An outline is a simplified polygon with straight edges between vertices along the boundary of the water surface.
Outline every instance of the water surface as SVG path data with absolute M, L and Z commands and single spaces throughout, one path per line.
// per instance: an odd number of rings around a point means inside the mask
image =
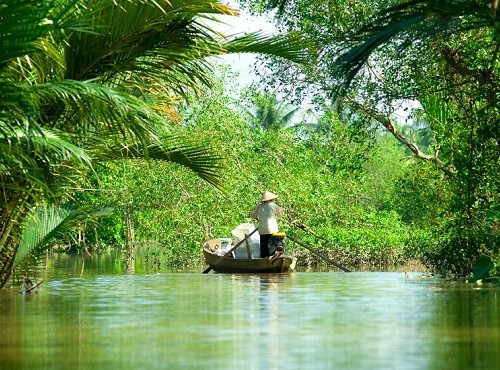
M 0 290 L 0 368 L 34 369 L 356 369 L 500 369 L 500 342 L 498 288 L 468 286 L 424 278 L 421 273 L 367 272 L 342 273 L 332 272 L 299 272 L 281 275 L 244 275 L 189 273 L 87 275 L 68 277 L 47 277 L 37 294 L 20 294 L 16 291 Z

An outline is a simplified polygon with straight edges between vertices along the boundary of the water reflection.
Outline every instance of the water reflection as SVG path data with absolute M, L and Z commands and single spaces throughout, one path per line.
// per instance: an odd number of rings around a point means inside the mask
M 498 316 L 499 311 L 498 296 L 498 289 L 490 288 L 465 287 L 455 284 L 441 286 L 436 292 L 436 303 L 433 307 L 434 313 L 432 326 L 439 329 L 433 331 L 435 342 L 439 344 L 433 354 L 436 362 L 445 357 L 450 368 L 500 368 L 500 324 Z M 491 357 L 491 348 L 495 348 L 496 358 Z
M 249 318 L 245 329 L 248 334 L 245 340 L 247 345 L 241 348 L 237 348 L 241 357 L 246 359 L 245 364 L 248 368 L 259 369 L 272 369 L 285 368 L 286 361 L 283 360 L 286 342 L 283 337 L 290 329 L 290 324 L 284 314 L 285 304 L 282 300 L 282 295 L 286 294 L 286 290 L 294 285 L 296 278 L 295 274 L 263 274 L 259 275 L 233 275 L 233 281 L 236 286 L 240 285 L 241 290 L 250 290 L 246 300 L 235 299 L 235 306 L 243 305 L 242 315 Z
M 410 274 L 410 279 L 398 273 L 326 273 L 296 273 L 277 275 L 260 275 L 173 273 L 146 275 L 85 275 L 69 278 L 47 276 L 39 294 L 23 295 L 10 291 L 0 291 L 0 368 L 36 369 L 40 368 L 147 369 L 366 369 L 498 369 L 500 331 L 498 319 L 498 288 L 477 289 L 420 278 L 421 274 Z

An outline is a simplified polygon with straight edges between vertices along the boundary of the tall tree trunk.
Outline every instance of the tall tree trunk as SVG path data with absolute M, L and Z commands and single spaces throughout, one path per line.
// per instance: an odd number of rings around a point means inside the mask
M 127 273 L 135 273 L 135 235 L 134 222 L 133 207 L 131 204 L 127 207 L 125 217 L 127 233 L 127 248 L 128 252 L 127 265 Z
M 23 221 L 29 210 L 29 202 L 33 191 L 29 189 L 24 192 L 14 191 L 8 191 L 4 189 L 3 193 L 4 197 L 4 202 L 0 217 L 0 229 L 1 233 L 0 238 L 0 288 L 5 288 L 13 273 L 12 268 L 19 244 Z

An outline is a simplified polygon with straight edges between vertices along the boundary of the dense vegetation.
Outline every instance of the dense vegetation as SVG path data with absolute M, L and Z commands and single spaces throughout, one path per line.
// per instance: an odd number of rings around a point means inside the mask
M 340 262 L 351 265 L 374 265 L 383 267 L 393 263 L 401 263 L 416 255 L 406 254 L 410 231 L 393 204 L 404 201 L 398 197 L 396 184 L 407 176 L 410 160 L 402 147 L 382 134 L 372 138 L 361 137 L 352 127 L 343 123 L 332 114 L 328 114 L 315 124 L 264 130 L 256 129 L 257 122 L 220 91 L 213 90 L 213 94 L 188 108 L 184 129 L 188 135 L 211 147 L 213 152 L 224 158 L 221 181 L 226 189 L 226 194 L 209 188 L 197 178 L 181 168 L 157 162 L 128 163 L 106 168 L 99 173 L 101 192 L 81 195 L 88 201 L 104 204 L 122 204 L 121 211 L 112 218 L 100 222 L 96 241 L 93 232 L 87 233 L 92 242 L 125 244 L 125 213 L 133 210 L 136 239 L 144 250 L 150 248 L 154 266 L 166 262 L 179 266 L 192 265 L 199 266 L 201 260 L 200 245 L 210 236 L 227 237 L 239 223 L 248 222 L 248 212 L 255 204 L 264 189 L 271 189 L 280 195 L 279 203 L 285 208 L 287 216 L 280 222 L 284 230 L 316 246 L 326 248 Z M 300 224 L 306 225 L 315 235 L 300 230 Z M 160 245 L 164 248 L 159 250 L 150 247 Z
M 15 1 L 0 9 L 0 35 L 18 35 L 0 47 L 2 158 L 2 237 L 0 245 L 0 285 L 6 285 L 14 268 L 54 243 L 89 250 L 117 246 L 135 249 L 147 264 L 163 267 L 200 267 L 202 241 L 211 236 L 229 236 L 232 228 L 243 222 L 264 189 L 276 192 L 287 215 L 282 227 L 348 266 L 395 265 L 417 259 L 435 272 L 457 276 L 469 275 L 480 255 L 499 266 L 499 114 L 498 57 L 500 38 L 496 1 L 450 1 L 325 1 L 244 1 L 257 13 L 278 6 L 279 27 L 297 36 L 264 37 L 252 34 L 228 41 L 195 20 L 212 14 L 231 14 L 235 11 L 214 1 L 195 1 L 189 8 L 174 0 L 162 10 L 155 1 L 122 1 L 118 8 L 113 1 L 42 1 Z M 286 59 L 263 60 L 265 84 L 235 96 L 229 73 L 216 74 L 205 57 L 243 51 L 273 54 Z M 312 98 L 312 114 L 302 115 L 296 109 L 305 97 Z M 32 28 L 19 29 L 5 21 L 16 16 Z M 35 232 L 37 222 L 45 226 L 55 220 L 66 227 L 45 227 L 45 233 Z M 396 117 L 397 108 L 407 110 L 407 122 Z M 319 58 L 304 56 L 316 43 Z M 66 238 L 62 232 L 78 223 L 79 227 Z M 304 263 L 313 262 L 297 247 Z M 282 87 L 269 93 L 269 85 Z
M 269 8 L 278 8 L 279 26 L 282 30 L 292 30 L 308 36 L 317 43 L 320 57 L 307 73 L 297 73 L 296 69 L 278 62 L 268 64 L 275 73 L 266 77 L 273 86 L 283 86 L 283 91 L 300 99 L 305 95 L 313 96 L 320 106 L 334 104 L 339 112 L 362 117 L 366 128 L 376 124 L 406 146 L 413 156 L 429 163 L 426 169 L 422 168 L 405 180 L 400 190 L 410 196 L 414 190 L 422 196 L 420 205 L 425 207 L 435 201 L 435 193 L 425 194 L 425 188 L 433 183 L 439 190 L 440 208 L 430 223 L 429 217 L 414 222 L 423 238 L 411 238 L 419 247 L 424 262 L 439 272 L 467 275 L 480 255 L 485 254 L 498 262 L 499 250 L 498 214 L 499 206 L 499 111 L 500 35 L 498 1 L 480 0 L 348 1 L 314 0 L 314 7 L 309 0 L 288 0 L 262 1 L 245 1 L 254 11 L 261 12 Z M 410 134 L 404 131 L 408 126 L 398 127 L 394 114 L 397 108 L 407 109 L 414 124 L 420 121 L 421 129 Z
M 285 35 L 268 36 L 255 33 L 234 37 L 225 37 L 210 27 L 215 16 L 236 15 L 236 10 L 213 0 L 181 1 L 115 0 L 4 0 L 0 5 L 0 159 L 2 201 L 0 208 L 0 287 L 4 287 L 14 271 L 27 256 L 36 256 L 66 229 L 80 222 L 106 214 L 106 209 L 75 203 L 75 193 L 99 165 L 116 160 L 148 158 L 177 163 L 192 170 L 209 184 L 221 188 L 217 176 L 217 159 L 204 148 L 180 136 L 175 128 L 180 116 L 172 109 L 176 103 L 209 87 L 211 83 L 209 57 L 235 52 L 251 52 L 268 53 L 298 63 L 305 63 L 305 47 L 297 37 Z

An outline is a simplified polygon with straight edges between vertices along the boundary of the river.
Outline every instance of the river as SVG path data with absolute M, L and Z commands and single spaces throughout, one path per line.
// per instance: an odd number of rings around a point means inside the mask
M 0 369 L 302 369 L 500 369 L 499 287 L 471 286 L 429 278 L 419 272 L 297 272 L 280 275 L 205 274 L 194 272 L 135 273 L 84 273 L 67 276 L 48 274 L 37 293 L 23 295 L 14 290 L 0 290 Z

